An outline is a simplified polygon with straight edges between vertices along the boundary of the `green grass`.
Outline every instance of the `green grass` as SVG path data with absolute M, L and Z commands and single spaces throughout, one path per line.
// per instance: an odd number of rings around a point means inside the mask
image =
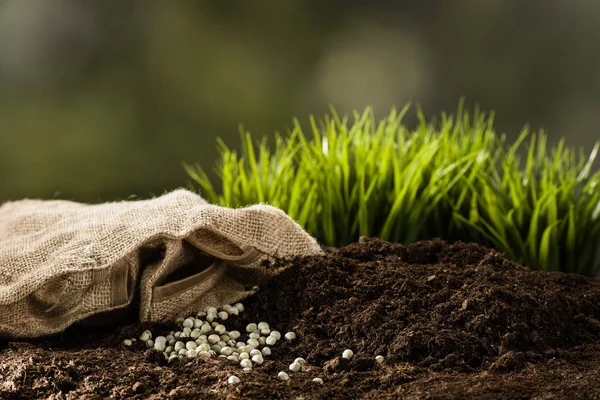
M 215 170 L 222 184 L 222 194 L 218 193 L 205 172 L 199 165 L 184 164 L 186 171 L 210 203 L 233 207 L 257 203 L 268 203 L 285 211 L 323 244 L 329 246 L 343 246 L 363 236 L 375 236 L 393 242 L 409 243 L 422 239 L 439 237 L 451 241 L 457 240 L 474 241 L 492 246 L 525 265 L 550 271 L 576 272 L 591 275 L 600 273 L 600 172 L 593 173 L 592 166 L 599 147 L 595 146 L 590 156 L 567 147 L 563 140 L 550 149 L 544 132 L 530 133 L 526 129 L 512 145 L 493 129 L 493 117 L 477 110 L 470 116 L 461 106 L 455 116 L 443 114 L 438 122 L 428 122 L 418 110 L 419 124 L 415 129 L 409 129 L 401 122 L 409 107 L 398 112 L 394 110 L 383 120 L 377 122 L 370 108 L 352 118 L 340 117 L 334 112 L 320 121 L 310 117 L 311 134 L 307 136 L 296 119 L 288 136 L 277 135 L 271 147 L 265 138 L 255 144 L 248 132 L 242 132 L 242 150 L 239 154 L 218 139 L 221 158 Z

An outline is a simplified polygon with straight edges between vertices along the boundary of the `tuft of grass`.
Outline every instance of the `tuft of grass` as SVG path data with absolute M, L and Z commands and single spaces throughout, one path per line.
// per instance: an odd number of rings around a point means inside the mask
M 217 191 L 200 165 L 184 164 L 186 171 L 210 203 L 233 207 L 265 202 L 282 209 L 325 245 L 339 247 L 355 241 L 361 236 L 376 236 L 385 240 L 407 244 L 419 240 L 439 237 L 451 241 L 459 240 L 474 241 L 491 246 L 517 261 L 534 268 L 594 275 L 600 272 L 600 172 L 593 173 L 592 167 L 599 148 L 598 143 L 588 156 L 566 146 L 563 140 L 550 149 L 544 132 L 529 132 L 526 128 L 514 143 L 508 144 L 504 135 L 498 135 L 493 129 L 493 115 L 476 110 L 470 115 L 460 105 L 456 115 L 442 114 L 438 122 L 428 121 L 418 109 L 418 126 L 411 130 L 401 123 L 410 106 L 394 111 L 378 122 L 371 109 L 354 113 L 352 118 L 338 116 L 334 111 L 319 121 L 310 116 L 311 135 L 306 135 L 297 119 L 287 137 L 277 134 L 271 147 L 265 138 L 255 144 L 249 132 L 242 131 L 242 148 L 239 154 L 218 138 L 220 157 L 216 170 L 222 185 L 222 194 Z

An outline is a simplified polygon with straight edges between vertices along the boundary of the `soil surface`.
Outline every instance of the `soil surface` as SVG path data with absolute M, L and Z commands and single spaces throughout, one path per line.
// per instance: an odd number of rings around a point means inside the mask
M 72 327 L 59 337 L 23 342 L 0 342 L 0 399 L 101 399 L 106 398 L 149 399 L 259 399 L 366 398 L 449 399 L 486 398 L 509 399 L 585 399 L 600 398 L 600 285 L 577 275 L 531 271 L 504 258 L 502 254 L 474 244 L 425 241 L 406 247 L 371 239 L 367 239 L 324 256 L 298 260 L 245 301 L 246 311 L 226 321 L 227 328 L 243 331 L 247 323 L 265 321 L 281 332 L 296 331 L 298 340 L 272 345 L 273 354 L 250 372 L 242 372 L 237 363 L 221 359 L 196 359 L 168 364 L 160 353 L 144 349 L 141 344 L 125 349 L 121 340 L 137 336 L 149 326 L 155 335 L 168 333 L 170 326 L 132 325 L 98 329 Z M 305 357 L 307 365 L 303 372 L 291 373 L 287 367 L 297 357 Z M 237 375 L 242 382 L 234 387 L 226 382 L 231 373 Z M 290 381 L 279 381 L 276 374 L 283 369 L 290 373 Z M 352 349 L 356 355 L 349 361 L 340 357 L 344 349 Z M 382 365 L 374 361 L 376 354 L 386 357 Z M 311 382 L 314 377 L 322 377 L 324 385 Z

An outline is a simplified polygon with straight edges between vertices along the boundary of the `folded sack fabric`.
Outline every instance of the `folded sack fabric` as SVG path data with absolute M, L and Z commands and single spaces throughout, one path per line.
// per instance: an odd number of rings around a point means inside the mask
M 139 321 L 165 321 L 211 305 L 234 302 L 248 295 L 247 287 L 261 282 L 275 272 L 264 264 L 266 260 L 283 260 L 295 257 L 323 254 L 318 243 L 281 210 L 267 205 L 257 205 L 236 209 L 210 205 L 198 195 L 186 190 L 178 190 L 153 199 L 90 205 L 66 201 L 22 200 L 0 205 L 0 336 L 19 337 L 36 337 L 59 332 L 74 323 L 97 314 L 126 307 L 139 300 Z

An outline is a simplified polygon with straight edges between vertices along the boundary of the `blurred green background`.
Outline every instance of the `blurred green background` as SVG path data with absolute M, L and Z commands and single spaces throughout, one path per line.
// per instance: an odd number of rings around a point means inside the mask
M 290 127 L 294 116 L 305 122 L 309 113 L 321 115 L 333 105 L 341 114 L 370 105 L 383 117 L 393 105 L 401 107 L 408 101 L 420 103 L 428 116 L 455 110 L 460 97 L 465 95 L 467 107 L 479 103 L 484 110 L 496 110 L 497 128 L 515 138 L 525 123 L 547 130 L 553 141 L 564 135 L 569 145 L 590 149 L 600 135 L 600 1 L 505 0 L 357 1 L 292 0 L 271 1 L 67 0 L 0 0 L 0 202 L 27 197 L 58 198 L 95 202 L 127 198 L 132 195 L 145 198 L 187 184 L 188 179 L 181 166 L 182 161 L 197 161 L 209 169 L 217 158 L 215 137 L 219 136 L 235 148 L 239 143 L 239 123 L 258 137 Z

